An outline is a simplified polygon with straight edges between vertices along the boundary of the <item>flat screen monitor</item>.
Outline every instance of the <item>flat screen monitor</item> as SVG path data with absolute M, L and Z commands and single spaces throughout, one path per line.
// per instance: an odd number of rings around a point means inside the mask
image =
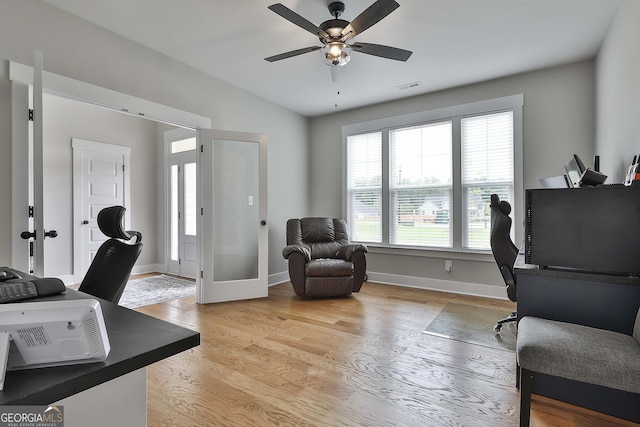
M 2 385 L 4 381 L 5 370 L 15 370 L 69 365 L 105 361 L 110 351 L 110 345 L 100 303 L 94 299 L 79 299 L 77 300 L 46 301 L 4 304 L 0 305 L 0 365 Z

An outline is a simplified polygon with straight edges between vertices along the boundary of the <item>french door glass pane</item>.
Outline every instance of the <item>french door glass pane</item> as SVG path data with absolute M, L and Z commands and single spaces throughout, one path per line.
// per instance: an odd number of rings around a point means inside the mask
M 185 235 L 192 236 L 196 236 L 197 208 L 196 175 L 196 162 L 184 164 L 184 212 L 185 220 L 184 218 Z
M 179 213 L 178 174 L 178 165 L 171 165 L 170 170 L 170 236 L 171 234 L 170 243 L 170 259 L 176 262 L 179 258 Z
M 214 236 L 210 237 L 214 240 L 214 282 L 249 279 L 258 278 L 259 235 L 260 219 L 259 214 L 259 191 L 260 187 L 259 176 L 260 169 L 259 144 L 248 141 L 214 140 L 214 198 L 216 202 L 214 208 Z

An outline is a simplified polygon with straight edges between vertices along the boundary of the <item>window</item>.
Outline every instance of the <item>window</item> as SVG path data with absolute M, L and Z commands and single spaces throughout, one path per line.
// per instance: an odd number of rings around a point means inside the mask
M 391 244 L 416 246 L 427 245 L 435 247 L 450 247 L 452 239 L 449 215 L 452 198 L 452 121 L 393 129 L 389 130 L 390 171 L 389 182 L 390 204 L 390 233 L 389 240 Z
M 491 194 L 496 193 L 504 200 L 509 200 L 514 207 L 522 205 L 514 198 L 523 196 L 515 191 L 521 181 L 521 128 L 522 95 L 503 98 L 343 127 L 346 162 L 345 215 L 348 220 L 353 240 L 383 246 L 468 251 L 489 251 L 490 212 L 489 205 Z
M 170 150 L 171 154 L 175 154 L 183 152 L 195 150 L 196 148 L 196 136 L 192 137 L 171 141 L 170 146 Z

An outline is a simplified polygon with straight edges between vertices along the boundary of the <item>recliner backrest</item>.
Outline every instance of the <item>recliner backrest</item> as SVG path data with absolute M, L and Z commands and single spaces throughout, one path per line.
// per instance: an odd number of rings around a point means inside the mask
M 290 219 L 287 223 L 287 245 L 301 245 L 307 247 L 311 253 L 311 259 L 324 258 L 335 258 L 338 250 L 341 247 L 349 243 L 348 229 L 345 220 L 337 218 L 309 217 L 298 219 Z

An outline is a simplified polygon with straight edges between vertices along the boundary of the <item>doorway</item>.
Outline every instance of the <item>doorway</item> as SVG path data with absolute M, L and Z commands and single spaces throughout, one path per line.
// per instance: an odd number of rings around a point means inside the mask
M 166 160 L 165 175 L 167 179 L 165 186 L 165 191 L 167 203 L 166 214 L 168 229 L 166 233 L 166 258 L 167 272 L 185 277 L 196 278 L 198 263 L 197 234 L 197 177 L 196 136 L 195 131 L 187 129 L 174 129 L 164 133 Z

